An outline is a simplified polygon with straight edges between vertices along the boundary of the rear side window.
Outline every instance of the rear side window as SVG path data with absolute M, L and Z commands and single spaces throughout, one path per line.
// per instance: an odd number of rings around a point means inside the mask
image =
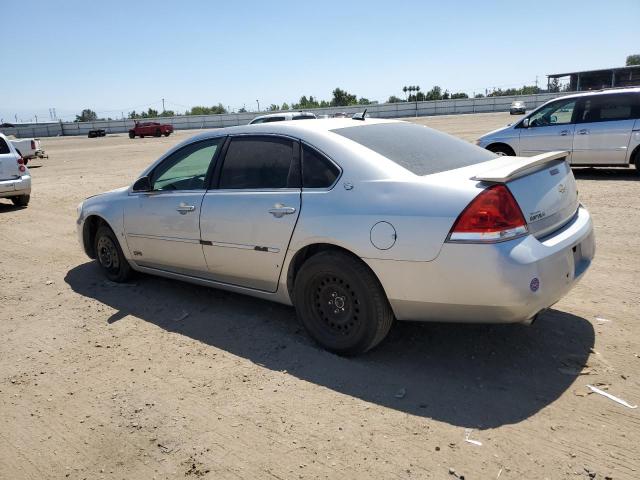
M 640 118 L 640 96 L 631 94 L 613 95 L 609 94 L 596 96 L 584 99 L 583 109 L 579 119 L 581 123 L 622 120 Z
M 467 142 L 430 128 L 410 123 L 400 122 L 363 125 L 331 130 L 333 132 L 360 144 L 398 164 L 417 175 L 428 175 L 475 164 L 497 158 L 495 154 Z
M 300 185 L 298 157 L 294 163 L 294 142 L 288 139 L 275 137 L 238 137 L 232 139 L 226 154 L 220 177 L 219 189 L 267 189 L 296 187 Z
M 292 120 L 300 120 L 309 119 L 313 119 L 316 117 L 309 115 L 294 115 L 292 118 Z
M 305 145 L 303 147 L 302 167 L 303 187 L 308 188 L 327 188 L 332 186 L 335 182 L 340 172 L 337 166 L 317 151 Z
M 274 122 L 283 121 L 285 120 L 285 117 L 281 116 L 278 116 L 274 117 L 267 117 L 263 119 L 261 123 L 270 123 Z
M 0 154 L 9 154 L 10 152 L 9 146 L 3 138 L 0 138 Z

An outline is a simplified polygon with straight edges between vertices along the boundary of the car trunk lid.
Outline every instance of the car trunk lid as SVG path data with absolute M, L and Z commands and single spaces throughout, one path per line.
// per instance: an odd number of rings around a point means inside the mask
M 506 184 L 518 203 L 527 222 L 529 232 L 538 238 L 543 237 L 566 224 L 575 214 L 579 205 L 577 185 L 570 167 L 566 160 L 567 152 L 550 152 L 531 157 L 505 157 L 489 162 L 490 166 L 484 170 L 477 173 L 472 179 L 492 183 L 502 183 Z

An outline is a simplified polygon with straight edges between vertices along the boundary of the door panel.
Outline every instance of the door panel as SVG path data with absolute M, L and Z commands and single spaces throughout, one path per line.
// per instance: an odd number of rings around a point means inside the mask
M 626 164 L 629 143 L 633 126 L 635 120 L 621 120 L 617 121 L 586 123 L 577 124 L 574 139 L 573 164 Z
M 570 161 L 573 144 L 573 140 L 575 127 L 574 116 L 577 101 L 573 99 L 552 102 L 533 113 L 529 118 L 529 128 L 520 128 L 520 143 L 518 155 L 525 156 L 531 156 L 552 151 L 565 150 L 570 152 L 568 157 Z
M 583 98 L 574 138 L 574 163 L 585 164 L 625 164 L 627 161 L 629 145 L 635 120 L 640 114 L 640 96 L 632 93 L 608 93 Z
M 208 191 L 204 196 L 200 223 L 204 254 L 209 272 L 209 277 L 217 281 L 272 292 L 276 291 L 284 259 L 300 210 L 300 189 L 293 189 L 286 191 L 214 190 Z
M 135 262 L 140 265 L 168 270 L 186 274 L 202 273 L 207 271 L 200 241 L 199 216 L 204 191 L 185 192 L 174 192 L 143 194 L 133 194 L 127 200 L 124 213 L 124 226 L 128 246 Z
M 209 173 L 219 145 L 223 143 L 223 138 L 214 138 L 188 144 L 170 155 L 161 162 L 148 177 L 152 188 L 150 192 L 131 193 L 125 205 L 124 214 L 124 227 L 128 246 L 134 260 L 139 265 L 167 270 L 183 274 L 201 276 L 207 272 L 206 264 L 200 242 L 200 227 L 199 223 L 200 209 L 205 192 L 206 180 Z

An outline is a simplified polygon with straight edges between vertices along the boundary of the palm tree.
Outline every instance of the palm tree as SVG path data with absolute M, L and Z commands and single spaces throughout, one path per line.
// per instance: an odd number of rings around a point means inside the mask
M 420 87 L 418 86 L 414 87 L 416 88 L 416 101 L 418 101 L 418 95 L 420 91 Z
M 407 99 L 407 95 L 408 87 L 406 86 L 404 86 L 403 89 L 402 89 L 405 95 L 405 99 Z

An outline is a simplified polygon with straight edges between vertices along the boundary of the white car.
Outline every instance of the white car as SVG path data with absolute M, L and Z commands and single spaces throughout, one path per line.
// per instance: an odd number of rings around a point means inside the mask
M 579 204 L 575 179 L 565 160 L 566 152 L 555 152 L 527 159 L 500 157 L 436 130 L 402 121 L 365 119 L 361 116 L 305 122 L 294 121 L 225 128 L 206 132 L 179 144 L 150 166 L 130 186 L 88 198 L 78 208 L 77 230 L 80 243 L 89 257 L 96 259 L 109 280 L 125 281 L 132 270 L 184 280 L 295 305 L 299 317 L 311 336 L 327 349 L 342 354 L 358 354 L 376 346 L 386 335 L 393 320 L 529 323 L 566 294 L 587 271 L 594 253 L 594 235 L 589 212 Z
M 31 177 L 23 159 L 9 140 L 2 134 L 0 134 L 0 198 L 9 198 L 16 206 L 25 207 L 29 204 L 31 190 Z
M 316 115 L 310 112 L 305 112 L 300 111 L 296 112 L 286 112 L 270 114 L 262 115 L 255 118 L 249 123 L 250 125 L 255 124 L 267 123 L 283 121 L 296 120 L 302 120 L 317 119 Z
M 476 144 L 493 152 L 501 155 L 529 157 L 547 152 L 560 150 L 569 152 L 567 159 L 571 165 L 600 166 L 616 166 L 627 167 L 634 164 L 640 174 L 640 165 L 640 88 L 627 88 L 584 93 L 565 96 L 550 101 L 531 112 L 520 121 L 488 133 L 477 140 Z

